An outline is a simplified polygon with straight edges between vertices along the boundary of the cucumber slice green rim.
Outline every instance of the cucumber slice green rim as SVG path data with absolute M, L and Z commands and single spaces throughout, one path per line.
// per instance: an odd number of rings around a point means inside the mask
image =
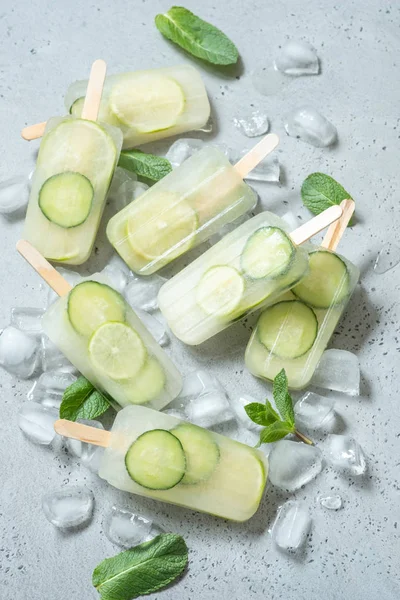
M 301 300 L 310 306 L 317 309 L 328 309 L 332 306 L 341 304 L 345 302 L 349 296 L 350 292 L 350 275 L 347 267 L 345 263 L 338 255 L 326 250 L 317 250 L 309 254 L 309 272 L 291 291 Z
M 89 357 L 92 365 L 98 373 L 116 381 L 126 380 L 134 378 L 140 371 L 143 367 L 147 357 L 146 349 L 138 333 L 129 326 L 123 323 L 117 322 L 107 322 L 102 325 L 95 331 L 90 340 L 89 345 Z
M 87 177 L 77 172 L 68 171 L 51 176 L 44 182 L 39 192 L 38 201 L 41 211 L 48 220 L 64 228 L 71 228 L 76 227 L 85 222 L 89 215 L 91 210 L 94 194 L 93 186 Z
M 67 310 L 69 321 L 77 333 L 86 337 L 90 338 L 97 329 L 106 322 L 112 321 L 123 322 L 125 318 L 125 302 L 121 295 L 108 285 L 93 280 L 89 280 L 78 284 L 73 288 L 68 297 Z
M 185 474 L 186 464 L 185 454 L 181 443 L 177 437 L 167 430 L 159 429 L 155 429 L 146 432 L 139 436 L 130 446 L 125 456 L 125 465 L 128 473 L 132 480 L 143 487 L 155 490 L 167 490 L 173 488 L 181 481 Z
M 82 111 L 84 104 L 85 98 L 84 96 L 78 98 L 74 101 L 70 107 L 69 112 L 71 115 L 80 118 L 82 113 Z
M 129 388 L 126 393 L 129 402 L 133 404 L 145 404 L 159 397 L 165 388 L 166 380 L 166 375 L 159 361 L 154 357 L 149 357 L 141 370 L 136 376 L 133 382 L 128 383 Z
M 244 274 L 252 279 L 275 278 L 283 276 L 289 269 L 293 260 L 296 251 L 292 242 L 289 237 L 283 230 L 276 227 L 268 226 L 257 229 L 248 239 L 241 256 L 241 268 Z
M 218 317 L 228 317 L 237 308 L 241 301 L 245 290 L 245 281 L 239 272 L 233 267 L 221 265 L 212 267 L 205 272 L 198 283 L 196 291 L 196 302 L 207 315 Z
M 318 321 L 314 312 L 309 306 L 298 300 L 289 300 L 280 302 L 266 309 L 261 315 L 257 323 L 256 334 L 260 342 L 274 355 L 283 359 L 295 359 L 300 357 L 307 353 L 312 347 L 317 337 L 318 331 Z
M 184 476 L 181 481 L 182 484 L 191 485 L 204 482 L 208 480 L 216 469 L 219 461 L 220 453 L 218 445 L 213 438 L 211 433 L 200 427 L 190 424 L 183 423 L 170 431 L 181 441 L 186 458 L 186 471 Z

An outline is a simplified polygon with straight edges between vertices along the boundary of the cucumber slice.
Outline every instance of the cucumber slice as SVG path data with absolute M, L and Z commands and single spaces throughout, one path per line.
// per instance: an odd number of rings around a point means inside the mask
M 260 341 L 272 354 L 284 359 L 294 359 L 300 357 L 310 350 L 316 339 L 318 331 L 318 323 L 317 318 L 313 310 L 305 304 L 297 300 L 290 301 L 282 301 L 266 309 L 261 315 L 257 324 L 257 334 Z
M 181 441 L 186 458 L 186 471 L 184 476 L 181 481 L 182 484 L 198 484 L 196 483 L 207 481 L 215 470 L 219 461 L 220 452 L 217 444 L 210 433 L 204 429 L 191 424 L 182 424 L 170 431 Z
M 69 112 L 71 115 L 79 118 L 81 116 L 84 104 L 85 98 L 86 97 L 78 97 L 73 103 L 70 107 Z
M 196 301 L 205 313 L 212 316 L 225 317 L 230 315 L 234 309 L 238 307 L 243 296 L 245 285 L 244 279 L 235 268 L 228 266 L 215 266 L 206 271 L 198 284 L 196 292 Z
M 82 224 L 87 218 L 91 210 L 94 193 L 93 187 L 88 178 L 79 173 L 67 171 L 53 176 L 45 181 L 40 190 L 38 200 L 41 211 L 48 220 L 64 228 L 71 228 Z
M 254 232 L 247 241 L 241 256 L 241 267 L 244 274 L 253 279 L 270 278 L 275 278 L 284 275 L 289 269 L 295 253 L 295 248 L 288 235 L 282 230 L 276 227 L 262 227 Z
M 109 286 L 105 284 L 94 281 L 86 281 L 77 284 L 69 294 L 67 309 L 70 322 L 77 333 L 86 337 L 91 337 L 94 332 L 103 324 L 110 321 L 114 321 L 123 322 L 125 318 L 125 303 L 121 295 Z
M 162 257 L 166 254 L 169 261 L 184 253 L 193 245 L 194 235 L 198 227 L 198 221 L 197 214 L 187 202 L 180 200 L 179 196 L 170 192 L 162 192 L 153 199 L 149 199 L 147 204 L 143 202 L 137 210 L 133 210 L 127 221 L 127 233 L 129 242 L 134 252 L 148 260 L 152 260 Z
M 157 75 L 144 75 L 140 76 L 136 75 L 127 75 L 112 87 L 109 99 L 110 110 L 115 114 L 122 124 L 133 128 L 142 133 L 149 133 L 169 128 L 176 124 L 185 107 L 185 95 L 179 84 L 173 78 Z
M 171 432 L 161 429 L 156 429 L 145 432 L 136 439 L 129 448 L 125 456 L 125 466 L 130 477 L 138 484 L 146 488 L 156 490 L 165 490 L 173 488 L 181 481 L 185 474 L 186 462 L 184 451 L 181 442 Z
M 165 387 L 166 379 L 165 372 L 157 359 L 153 357 L 149 357 L 142 369 L 136 376 L 134 381 L 129 387 L 127 394 L 129 401 L 133 404 L 144 404 L 153 400 L 159 396 Z
M 297 297 L 305 302 L 311 307 L 319 309 L 327 309 L 334 305 L 342 304 L 348 297 L 350 292 L 350 276 L 346 265 L 342 259 L 334 253 L 324 250 L 317 250 L 309 254 L 309 273 L 292 290 Z
M 124 323 L 112 322 L 107 322 L 99 327 L 90 339 L 89 348 L 89 356 L 92 364 L 98 372 L 114 380 L 123 380 L 130 379 L 136 376 L 143 367 L 146 360 L 146 349 L 139 335 L 130 327 Z

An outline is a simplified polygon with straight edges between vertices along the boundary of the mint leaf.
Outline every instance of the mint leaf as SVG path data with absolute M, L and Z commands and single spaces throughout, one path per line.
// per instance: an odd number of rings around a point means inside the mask
M 78 419 L 83 419 L 92 420 L 106 412 L 110 406 L 110 404 L 107 399 L 102 393 L 95 389 L 93 385 L 84 377 L 81 376 L 65 390 L 60 408 L 60 418 L 76 421 Z
M 168 585 L 182 573 L 188 563 L 188 550 L 184 540 L 181 536 L 167 533 L 159 535 L 152 540 L 139 545 L 101 562 L 93 571 L 92 580 L 93 585 L 100 594 L 102 600 L 133 600 L 139 596 L 152 593 Z
M 135 172 L 139 176 L 149 179 L 153 181 L 158 181 L 172 171 L 171 163 L 165 158 L 150 154 L 148 154 L 136 149 L 126 151 L 122 151 L 118 163 L 119 166 L 129 171 Z
M 271 422 L 278 421 L 280 420 L 280 418 L 278 414 L 274 409 L 270 401 L 266 400 L 265 410 L 266 412 L 266 416 L 269 422 L 265 424 L 269 425 Z
M 295 419 L 292 399 L 288 391 L 288 382 L 285 370 L 283 369 L 274 377 L 273 388 L 273 395 L 275 403 L 283 420 L 288 422 L 290 425 L 294 425 Z
M 336 204 L 339 205 L 343 199 L 351 198 L 350 194 L 337 182 L 331 177 L 325 174 L 317 172 L 309 175 L 302 184 L 301 190 L 301 194 L 304 205 L 316 216 L 331 206 Z
M 273 423 L 261 431 L 259 444 L 266 443 L 270 443 L 275 442 L 285 437 L 290 433 L 292 433 L 294 428 L 291 424 L 284 421 L 278 421 Z
M 216 65 L 230 65 L 236 63 L 239 55 L 236 47 L 230 39 L 220 30 L 214 26 L 198 17 L 184 7 L 174 7 L 164 14 L 158 14 L 155 18 L 155 23 L 158 30 L 167 38 L 194 56 Z
M 249 403 L 244 407 L 247 414 L 252 421 L 262 426 L 267 426 L 276 421 L 281 419 L 268 400 L 265 405 L 261 403 Z

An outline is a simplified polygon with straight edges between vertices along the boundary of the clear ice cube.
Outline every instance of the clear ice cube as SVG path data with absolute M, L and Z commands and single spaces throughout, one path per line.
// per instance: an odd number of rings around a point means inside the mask
M 387 242 L 382 248 L 379 252 L 376 258 L 374 266 L 374 271 L 378 274 L 382 274 L 388 271 L 397 266 L 400 262 L 400 247 L 393 243 Z
M 331 421 L 334 416 L 334 407 L 335 403 L 334 399 L 321 396 L 312 392 L 308 392 L 298 400 L 294 407 L 294 409 L 296 420 L 296 425 L 306 427 L 306 428 L 317 429 L 326 426 Z
M 169 415 L 181 420 L 186 421 L 187 419 L 187 417 L 184 411 L 182 410 L 171 408 L 169 408 L 162 411 L 162 412 Z
M 245 428 L 256 432 L 259 432 L 264 428 L 251 420 L 247 414 L 245 410 L 245 406 L 250 403 L 259 402 L 251 396 L 247 394 L 238 394 L 228 398 L 231 409 L 235 415 L 237 420 L 239 424 L 244 426 Z
M 124 548 L 131 548 L 151 538 L 152 521 L 143 516 L 133 512 L 128 508 L 116 506 L 112 506 L 111 510 L 106 517 L 104 524 L 104 531 L 108 539 L 113 543 Z
M 233 120 L 234 124 L 245 136 L 250 137 L 255 137 L 260 136 L 268 132 L 269 128 L 269 120 L 266 114 L 259 110 L 252 110 L 247 114 L 243 114 L 239 117 L 235 117 Z
M 55 526 L 59 528 L 67 528 L 76 527 L 85 524 L 92 518 L 94 502 L 93 494 L 89 489 L 84 486 L 70 486 L 53 491 L 43 496 L 42 501 L 42 509 L 48 521 Z
M 165 325 L 153 315 L 143 310 L 136 308 L 135 310 L 136 314 L 140 319 L 143 323 L 148 331 L 152 335 L 159 345 L 163 347 L 169 344 L 170 339 L 166 329 Z
M 297 138 L 316 147 L 326 147 L 332 145 L 337 139 L 337 130 L 331 122 L 314 108 L 305 106 L 294 110 L 284 118 L 284 126 L 286 131 L 289 136 Z
M 289 228 L 290 232 L 292 232 L 296 229 L 302 225 L 302 224 L 299 218 L 295 215 L 293 211 L 288 211 L 282 215 L 281 218 L 285 221 Z
M 65 438 L 65 443 L 68 450 L 71 454 L 81 459 L 82 464 L 86 465 L 91 463 L 94 454 L 97 450 L 97 447 L 91 444 L 70 438 Z M 99 421 L 95 420 L 78 419 L 77 422 L 95 428 L 99 429 L 104 430 L 103 426 Z
M 116 200 L 119 210 L 125 207 L 133 201 L 140 197 L 143 193 L 149 189 L 149 186 L 145 183 L 133 180 L 128 180 L 121 185 L 118 190 Z
M 70 362 L 49 338 L 44 334 L 41 339 L 42 349 L 42 368 L 44 372 L 56 370 L 67 371 L 71 372 L 76 371 L 75 367 Z
M 269 455 L 269 478 L 272 484 L 281 489 L 292 492 L 298 489 L 312 480 L 322 471 L 322 456 L 320 451 L 317 447 L 298 442 L 287 440 L 281 440 L 275 444 Z
M 125 288 L 125 297 L 127 301 L 135 311 L 136 308 L 149 312 L 155 311 L 158 307 L 158 293 L 163 284 L 167 281 L 165 278 L 158 275 L 152 275 L 146 278 L 144 277 L 137 277 Z
M 362 475 L 366 469 L 366 460 L 362 449 L 355 439 L 348 435 L 340 435 L 330 434 L 326 441 L 326 457 L 331 466 L 337 470 L 342 471 L 351 475 Z
M 339 349 L 329 349 L 324 352 L 311 380 L 311 385 L 322 388 L 336 391 L 355 396 L 360 395 L 360 369 L 358 357 L 354 354 L 348 351 Z
M 282 46 L 275 59 L 274 64 L 276 68 L 284 74 L 293 76 L 310 75 L 314 75 L 319 73 L 319 59 L 313 47 L 308 42 L 291 40 Z
M 256 69 L 252 74 L 252 82 L 255 89 L 262 95 L 268 96 L 277 94 L 290 84 L 291 79 L 279 71 L 273 66 L 267 67 L 261 67 Z
M 27 205 L 29 198 L 29 183 L 27 177 L 14 177 L 7 180 L 0 182 L 0 214 L 11 214 L 21 209 Z
M 122 294 L 124 291 L 129 281 L 133 276 L 129 268 L 126 264 L 120 257 L 120 256 L 114 253 L 109 261 L 102 271 L 109 281 L 110 285 L 117 291 Z
M 204 146 L 204 142 L 202 140 L 193 138 L 182 138 L 175 141 L 170 147 L 165 157 L 170 161 L 172 166 L 175 167 L 179 166 L 186 160 L 199 150 Z
M 342 499 L 340 495 L 334 494 L 335 495 L 330 495 L 319 497 L 319 501 L 321 505 L 325 508 L 329 510 L 338 510 L 342 508 Z
M 202 394 L 212 391 L 218 391 L 223 390 L 222 385 L 214 375 L 203 370 L 196 370 L 198 371 L 193 371 L 184 376 L 182 389 L 178 397 L 179 398 L 195 398 Z
M 113 202 L 115 207 L 116 211 L 122 210 L 127 204 L 123 202 L 126 198 L 126 196 L 119 193 L 121 186 L 127 182 L 137 181 L 137 177 L 136 173 L 132 172 L 120 167 L 116 167 L 109 191 L 108 196 Z
M 232 420 L 234 416 L 230 408 L 225 392 L 216 390 L 201 395 L 188 401 L 185 407 L 185 413 L 189 421 L 201 427 L 212 427 Z
M 275 155 L 269 155 L 264 158 L 255 168 L 246 175 L 246 180 L 250 180 L 274 183 L 279 183 L 280 179 L 280 165 L 278 157 Z M 248 153 L 248 150 L 242 150 L 241 157 Z
M 29 391 L 27 395 L 28 400 L 39 402 L 45 405 L 49 405 L 50 399 L 54 399 L 54 406 L 60 405 L 63 394 L 66 388 L 73 383 L 77 378 L 73 373 L 54 370 L 42 373 L 38 380 L 34 382 L 33 386 Z
M 74 271 L 69 270 L 62 267 L 58 267 L 57 270 L 64 279 L 66 279 L 71 286 L 74 286 L 82 280 L 82 276 L 78 273 Z M 55 291 L 49 286 L 47 297 L 47 306 L 50 306 L 53 302 L 59 298 Z
M 54 439 L 56 435 L 54 428 L 54 423 L 59 417 L 58 411 L 54 409 L 45 407 L 35 402 L 27 402 L 21 406 L 18 415 L 18 425 L 26 437 L 35 444 L 44 445 L 50 445 Z
M 38 308 L 32 308 L 16 307 L 11 309 L 11 324 L 28 334 L 33 335 L 42 335 L 42 317 L 45 311 L 44 309 Z
M 276 546 L 280 549 L 287 552 L 295 552 L 303 546 L 310 530 L 312 521 L 307 509 L 304 504 L 296 501 L 288 501 L 280 507 L 276 518 L 271 529 L 271 536 Z
M 38 366 L 40 359 L 40 348 L 38 340 L 33 336 L 29 335 L 13 326 L 8 326 L 0 333 L 0 365 L 8 372 L 22 379 L 28 379 L 34 372 Z

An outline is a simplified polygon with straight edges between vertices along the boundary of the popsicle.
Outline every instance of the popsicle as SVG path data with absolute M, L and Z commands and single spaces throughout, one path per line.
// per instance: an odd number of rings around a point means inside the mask
M 258 450 L 213 432 L 180 420 L 170 415 L 154 411 L 142 406 L 129 406 L 117 414 L 111 433 L 103 431 L 77 423 L 61 420 L 56 422 L 55 429 L 61 435 L 78 439 L 106 447 L 99 470 L 99 476 L 118 489 L 165 502 L 174 504 L 235 521 L 246 521 L 257 511 L 265 487 L 268 465 L 266 456 Z
M 96 388 L 105 393 L 120 406 L 132 404 L 145 404 L 156 409 L 161 409 L 179 394 L 182 384 L 180 374 L 168 356 L 157 343 L 121 295 L 112 288 L 104 274 L 94 274 L 73 287 L 26 241 L 22 240 L 17 245 L 17 249 L 61 297 L 49 307 L 42 319 L 43 331 L 76 367 Z
M 343 210 L 338 206 L 333 206 L 290 234 L 284 221 L 270 212 L 260 213 L 231 232 L 210 249 L 163 285 L 158 295 L 159 307 L 175 335 L 186 344 L 197 345 L 213 336 L 237 320 L 259 308 L 275 302 L 278 297 L 302 280 L 308 269 L 308 251 L 299 245 L 340 217 Z
M 189 64 L 170 67 L 123 73 L 107 77 L 99 113 L 99 120 L 110 125 L 119 127 L 123 135 L 123 148 L 126 149 L 204 127 L 210 115 L 210 106 L 204 84 L 198 71 Z M 87 81 L 77 81 L 70 86 L 65 97 L 65 105 L 70 114 L 81 118 Z M 28 139 L 33 139 L 43 134 L 43 123 L 28 127 L 22 136 Z
M 106 68 L 104 61 L 96 61 L 93 65 L 81 119 L 71 116 L 51 118 L 47 124 L 40 148 L 33 180 L 25 224 L 24 235 L 46 258 L 54 261 L 77 265 L 86 261 L 91 252 L 105 204 L 109 186 L 118 160 L 122 142 L 122 134 L 118 128 L 97 123 L 97 115 Z
M 107 236 L 112 245 L 133 271 L 141 275 L 151 274 L 210 237 L 224 225 L 233 221 L 254 207 L 257 201 L 256 193 L 242 180 L 259 162 L 277 146 L 279 139 L 275 134 L 269 134 L 233 167 L 221 150 L 212 146 L 202 149 L 132 202 L 109 221 L 107 229 Z
M 309 244 L 309 273 L 289 292 L 263 311 L 246 349 L 245 362 L 248 369 L 255 376 L 270 380 L 284 367 L 287 374 L 289 385 L 292 389 L 302 389 L 309 384 L 316 367 L 338 323 L 359 279 L 359 269 L 335 250 L 345 230 L 354 210 L 354 201 L 349 199 L 342 202 L 343 214 L 342 218 L 330 227 L 320 247 Z

